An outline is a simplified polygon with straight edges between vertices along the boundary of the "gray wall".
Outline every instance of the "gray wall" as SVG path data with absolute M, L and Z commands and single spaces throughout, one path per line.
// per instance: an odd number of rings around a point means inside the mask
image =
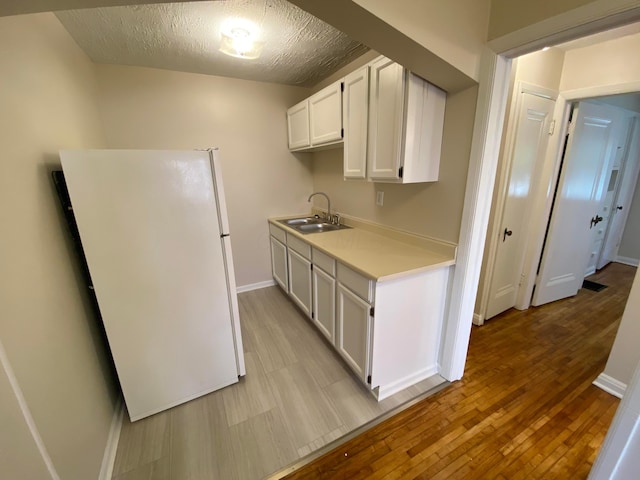
M 73 247 L 50 176 L 50 170 L 59 166 L 58 150 L 66 148 L 102 148 L 104 144 L 96 100 L 96 86 L 93 65 L 51 13 L 0 18 L 0 157 L 2 164 L 0 179 L 0 217 L 2 228 L 0 239 L 0 340 L 6 352 L 2 365 L 5 377 L 1 378 L 0 408 L 3 420 L 0 429 L 0 446 L 24 444 L 20 457 L 0 455 L 0 478 L 33 479 L 46 478 L 43 464 L 17 407 L 29 409 L 36 429 L 59 477 L 65 480 L 97 479 L 108 438 L 116 401 L 116 391 L 96 319 L 92 314 Z M 15 374 L 18 390 L 4 389 L 10 371 Z

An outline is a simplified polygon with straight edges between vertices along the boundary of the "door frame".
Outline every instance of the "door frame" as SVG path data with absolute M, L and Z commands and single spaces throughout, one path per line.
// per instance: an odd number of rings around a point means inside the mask
M 511 59 L 553 44 L 578 38 L 629 23 L 640 19 L 640 8 L 637 1 L 613 0 L 599 0 L 522 29 L 490 42 L 481 55 L 477 105 L 472 138 L 472 144 L 458 250 L 458 256 L 451 283 L 451 298 L 457 299 L 450 304 L 445 319 L 440 360 L 440 374 L 449 381 L 459 380 L 463 376 L 470 336 L 488 221 L 495 178 L 511 68 Z M 635 425 L 634 409 L 640 408 L 640 366 L 637 366 L 623 403 L 633 404 L 633 408 L 619 409 L 592 471 L 592 478 L 608 478 L 615 470 L 634 434 L 618 425 Z M 556 102 L 556 108 L 565 113 L 568 97 L 582 98 L 613 93 L 627 93 L 638 90 L 640 79 L 626 84 L 565 92 Z
M 514 32 L 489 42 L 483 50 L 480 61 L 478 95 L 472 138 L 471 151 L 456 263 L 451 282 L 450 304 L 446 315 L 440 357 L 440 374 L 449 381 L 459 380 L 463 377 L 469 342 L 490 211 L 504 121 L 511 69 L 511 59 L 550 45 L 578 38 L 629 23 L 640 18 L 640 8 L 637 1 L 621 0 L 598 0 L 583 8 L 578 8 Z M 556 101 L 555 118 L 563 118 L 561 126 L 566 126 L 565 118 L 570 101 L 589 97 L 631 92 L 640 90 L 640 78 L 636 81 L 614 85 L 584 88 L 562 92 Z
M 501 157 L 503 161 L 499 171 L 496 176 L 497 183 L 494 195 L 495 196 L 492 210 L 493 222 L 489 224 L 490 232 L 487 237 L 485 251 L 487 260 L 485 266 L 485 274 L 479 289 L 480 294 L 479 307 L 473 317 L 473 323 L 479 326 L 483 325 L 486 318 L 490 292 L 490 287 L 494 274 L 500 236 L 501 224 L 506 204 L 508 188 L 510 181 L 518 128 L 517 120 L 523 101 L 523 94 L 529 94 L 556 101 L 558 96 L 558 91 L 549 89 L 520 80 L 515 83 L 508 115 L 505 120 L 504 130 L 505 134 L 504 147 Z M 536 184 L 534 191 L 530 192 L 531 200 L 535 201 L 538 188 Z M 524 255 L 523 272 L 527 267 L 527 253 L 525 250 Z M 529 216 L 533 219 L 536 212 L 532 208 Z M 553 136 L 549 141 L 545 155 L 546 161 L 546 153 L 553 140 Z M 552 117 L 555 121 L 555 104 Z
M 541 219 L 536 225 L 532 225 L 532 248 L 527 259 L 528 265 L 524 270 L 527 272 L 519 293 L 517 308 L 525 309 L 530 307 L 533 290 L 537 279 L 537 264 L 542 255 L 547 224 L 552 213 L 553 191 L 558 181 L 562 161 L 564 140 L 569 127 L 568 120 L 572 103 L 601 96 L 638 92 L 640 88 L 640 80 L 624 84 L 590 87 L 560 92 L 556 101 L 556 110 L 562 112 L 562 122 L 557 130 L 559 134 L 555 141 L 550 143 L 545 162 L 549 165 L 544 170 L 550 170 L 546 181 L 542 178 L 546 185 L 547 191 L 546 199 L 539 198 L 537 203 L 535 217 Z
M 630 182 L 625 200 L 625 204 L 630 206 L 638 184 L 638 178 L 640 170 L 640 160 L 636 159 L 630 170 L 629 159 L 634 135 L 640 135 L 640 113 L 629 117 L 629 128 L 625 142 L 625 147 L 623 163 L 620 170 L 621 174 L 617 184 L 613 205 L 619 205 L 624 181 L 628 174 L 632 177 L 631 184 Z M 607 242 L 611 241 L 611 236 L 610 238 L 612 223 L 615 219 L 615 217 L 609 220 L 601 249 L 596 264 L 596 269 L 601 262 L 602 258 Z M 626 208 L 622 214 L 623 218 L 622 223 L 622 229 L 623 235 L 629 213 L 631 208 Z M 619 243 L 615 251 L 615 257 L 619 258 Z M 614 213 L 612 209 L 612 214 L 617 215 L 621 213 Z

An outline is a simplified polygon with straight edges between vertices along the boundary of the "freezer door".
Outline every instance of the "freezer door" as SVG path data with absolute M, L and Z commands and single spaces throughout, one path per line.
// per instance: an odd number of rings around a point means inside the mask
M 94 150 L 61 152 L 62 165 L 107 334 L 131 420 L 137 420 L 236 382 L 239 374 L 233 335 L 232 314 L 220 228 L 209 151 L 156 151 Z

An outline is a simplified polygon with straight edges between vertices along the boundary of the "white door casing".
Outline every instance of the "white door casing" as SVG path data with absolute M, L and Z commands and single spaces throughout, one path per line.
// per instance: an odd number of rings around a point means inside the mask
M 209 153 L 201 151 L 162 151 L 94 150 L 61 152 L 62 163 L 85 253 L 110 346 L 129 413 L 132 421 L 150 415 L 236 382 L 238 377 L 228 282 Z
M 611 107 L 584 102 L 579 103 L 573 116 L 572 125 L 559 182 L 535 291 L 533 297 L 532 304 L 536 306 L 575 295 L 582 285 L 585 270 L 590 258 L 589 254 L 593 244 L 595 222 L 606 188 L 606 173 L 612 158 L 611 152 L 615 147 L 612 138 L 616 113 Z
M 504 199 L 504 207 L 497 242 L 495 259 L 491 275 L 489 294 L 485 318 L 490 318 L 515 305 L 524 261 L 524 256 L 528 238 L 528 222 L 531 211 L 530 206 L 538 184 L 539 174 L 545 155 L 550 135 L 550 127 L 555 103 L 552 99 L 521 90 L 514 138 L 510 158 L 510 172 Z

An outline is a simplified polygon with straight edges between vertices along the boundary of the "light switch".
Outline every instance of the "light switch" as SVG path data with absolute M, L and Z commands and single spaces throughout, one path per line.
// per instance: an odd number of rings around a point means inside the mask
M 377 191 L 376 194 L 376 204 L 379 206 L 383 206 L 384 200 L 384 192 L 382 191 Z

